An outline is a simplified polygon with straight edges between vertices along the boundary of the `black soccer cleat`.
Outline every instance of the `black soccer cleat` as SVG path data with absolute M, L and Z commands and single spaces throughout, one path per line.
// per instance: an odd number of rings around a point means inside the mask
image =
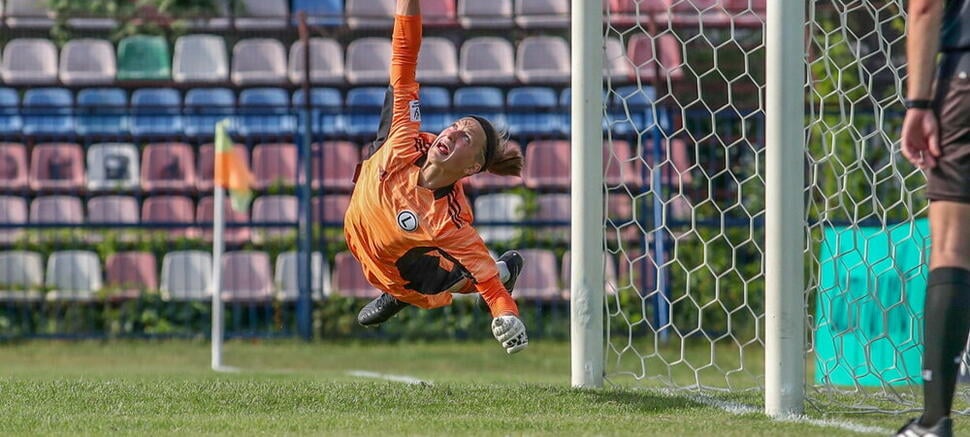
M 896 437 L 953 437 L 952 424 L 952 420 L 948 417 L 942 417 L 933 427 L 926 427 L 921 424 L 919 418 L 912 419 L 895 434 Z
M 370 302 L 361 309 L 357 316 L 357 322 L 364 326 L 376 326 L 386 321 L 410 304 L 401 301 L 386 293 L 382 293 L 381 295 Z
M 504 253 L 496 262 L 504 262 L 509 272 L 509 278 L 503 284 L 509 293 L 512 293 L 518 277 L 522 270 L 524 264 L 524 260 L 518 252 L 514 250 L 511 250 Z M 479 308 L 486 312 L 490 312 L 490 309 L 479 293 L 478 300 Z

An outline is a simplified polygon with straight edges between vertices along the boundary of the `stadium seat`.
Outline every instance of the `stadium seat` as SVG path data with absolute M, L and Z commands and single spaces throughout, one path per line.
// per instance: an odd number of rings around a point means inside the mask
M 457 12 L 461 26 L 467 29 L 480 29 L 485 28 L 498 29 L 511 28 L 513 25 L 513 13 L 512 0 L 492 0 L 488 1 L 476 0 L 458 0 Z
M 212 3 L 216 12 L 205 15 L 196 15 L 192 17 L 183 17 L 187 29 L 191 31 L 225 31 L 229 29 L 230 25 L 230 19 L 229 2 L 232 0 L 214 0 Z
M 566 193 L 555 193 L 553 194 L 542 194 L 538 195 L 536 200 L 537 208 L 534 219 L 538 223 L 538 238 L 541 240 L 549 240 L 561 243 L 568 242 L 570 237 L 570 228 L 569 223 L 571 219 L 571 212 L 570 195 Z M 565 222 L 565 225 L 557 225 L 547 224 L 551 222 Z
M 23 121 L 20 114 L 19 105 L 19 95 L 15 89 L 0 87 L 0 136 L 4 136 L 21 135 L 23 127 Z
M 604 77 L 608 77 L 610 81 L 613 85 L 629 82 L 633 74 L 634 67 L 631 61 L 627 56 L 627 52 L 621 41 L 615 37 L 609 37 L 605 40 L 604 57 Z
M 273 287 L 271 269 L 269 257 L 266 252 L 245 250 L 247 251 L 231 251 L 224 253 L 222 259 L 222 299 L 227 302 L 261 302 L 273 299 Z
M 552 88 L 540 87 L 522 87 L 509 90 L 506 101 L 508 128 L 509 134 L 515 136 L 546 136 L 559 134 L 561 130 L 559 123 L 562 116 L 557 112 L 558 106 L 558 96 Z
M 389 39 L 377 37 L 357 38 L 348 45 L 346 67 L 347 82 L 353 85 L 368 84 L 387 84 L 389 80 L 391 53 L 391 44 Z
M 142 189 L 149 192 L 158 191 L 189 191 L 194 189 L 196 176 L 195 159 L 191 145 L 183 143 L 154 143 L 145 145 L 142 153 L 141 168 L 141 181 Z
M 20 38 L 9 41 L 4 48 L 0 70 L 0 76 L 7 85 L 47 85 L 57 83 L 58 75 L 58 52 L 52 41 L 47 39 L 27 38 Z
M 116 58 L 113 45 L 106 40 L 82 38 L 68 41 L 62 48 L 60 54 L 59 73 L 60 81 L 66 85 L 92 85 L 109 84 L 114 81 L 116 74 Z
M 145 225 L 162 224 L 162 226 L 151 230 L 162 231 L 174 238 L 192 238 L 198 235 L 197 230 L 192 226 L 194 221 L 194 208 L 192 200 L 188 197 L 171 195 L 147 196 L 142 205 L 141 223 Z M 184 227 L 178 227 L 177 224 L 184 224 Z
M 50 137 L 69 137 L 75 134 L 73 111 L 74 100 L 70 91 L 63 88 L 30 88 L 24 94 L 22 105 L 23 134 L 39 138 Z
M 477 37 L 466 40 L 461 47 L 460 56 L 459 76 L 464 83 L 473 85 L 478 84 L 510 84 L 515 82 L 515 51 L 511 43 L 506 38 L 492 37 Z
M 417 80 L 423 84 L 454 84 L 458 82 L 458 68 L 457 51 L 453 43 L 446 38 L 434 37 L 427 37 L 423 39 L 419 54 L 417 72 Z
M 523 179 L 526 186 L 531 189 L 564 191 L 569 189 L 571 183 L 570 178 L 570 145 L 568 141 L 554 140 L 531 141 L 525 148 L 525 167 L 523 171 Z
M 70 250 L 53 252 L 48 259 L 45 282 L 46 286 L 52 290 L 46 296 L 47 300 L 56 301 L 89 301 L 94 299 L 96 293 L 102 289 L 101 263 L 99 257 L 95 252 L 79 250 Z
M 479 195 L 474 202 L 474 212 L 475 226 L 482 238 L 486 243 L 511 240 L 518 236 L 520 227 L 508 224 L 498 225 L 486 225 L 490 222 L 521 222 L 524 218 L 524 201 L 521 195 L 509 193 Z
M 172 65 L 174 81 L 182 83 L 188 82 L 199 83 L 219 83 L 227 81 L 229 74 L 229 67 L 225 42 L 221 36 L 200 34 L 179 37 L 176 41 Z
M 227 118 L 232 120 L 235 111 L 236 97 L 232 90 L 225 88 L 191 88 L 185 95 L 183 123 L 185 135 L 194 138 L 214 138 L 216 123 Z
M 284 29 L 288 26 L 289 10 L 288 0 L 235 0 L 233 3 L 235 6 L 234 14 L 235 18 L 234 22 L 237 29 L 246 31 L 259 30 L 279 30 Z
M 539 249 L 520 249 L 519 252 L 529 267 L 522 270 L 515 287 L 515 297 L 528 300 L 545 301 L 553 301 L 561 298 L 560 289 L 558 283 L 559 274 L 556 256 L 551 250 Z
M 604 181 L 608 189 L 619 188 L 626 186 L 632 188 L 639 187 L 642 183 L 642 179 L 641 175 L 634 171 L 632 163 L 634 160 L 628 141 L 614 139 L 603 142 L 603 155 Z
M 670 5 L 670 0 L 609 0 L 604 3 L 604 7 L 608 14 L 610 23 L 615 26 L 631 26 L 640 23 L 648 23 L 651 18 L 656 22 L 664 26 L 666 25 L 665 17 Z
M 618 281 L 616 263 L 613 255 L 603 252 L 604 262 L 604 289 L 607 295 L 611 295 L 616 294 L 617 289 L 622 286 Z M 563 297 L 569 300 L 571 280 L 571 251 L 567 251 L 563 254 L 562 266 L 561 270 L 562 274 L 561 281 L 564 287 L 563 292 Z
M 348 91 L 346 99 L 345 124 L 345 133 L 352 137 L 365 137 L 369 140 L 374 138 L 379 127 L 381 113 L 387 89 L 382 87 L 366 87 L 362 88 L 355 88 Z
M 20 197 L 0 195 L 0 223 L 10 225 L 27 224 L 28 220 L 28 211 L 26 199 Z M 17 227 L 0 228 L 0 243 L 7 245 L 20 239 L 24 234 L 24 229 Z
M 286 51 L 282 43 L 278 39 L 264 38 L 241 39 L 233 48 L 231 79 L 238 86 L 269 85 L 283 85 L 287 79 L 287 70 Z
M 168 43 L 164 37 L 145 35 L 135 35 L 124 38 L 119 42 L 117 52 L 117 79 L 121 81 L 148 80 L 166 81 L 170 79 L 172 74 L 171 67 L 171 57 Z
M 520 41 L 517 50 L 515 72 L 517 78 L 524 84 L 568 84 L 570 80 L 570 48 L 566 40 L 560 37 L 546 36 L 527 37 Z
M 335 262 L 333 276 L 333 294 L 349 297 L 360 298 L 374 298 L 380 296 L 381 292 L 374 288 L 365 278 L 359 263 L 350 252 L 338 252 L 335 257 Z
M 227 225 L 224 230 L 224 241 L 226 245 L 241 245 L 250 241 L 251 237 L 251 231 L 249 227 L 242 227 L 228 226 L 228 224 L 245 224 L 250 221 L 248 213 L 235 210 L 232 206 L 231 201 L 227 195 L 223 202 L 224 222 Z M 205 196 L 200 199 L 197 206 L 195 220 L 200 226 L 203 239 L 210 243 L 213 238 L 214 202 L 214 196 Z
M 43 191 L 62 190 L 79 191 L 85 188 L 85 176 L 83 152 L 80 145 L 69 143 L 45 143 L 34 146 L 31 152 L 29 182 L 30 188 L 35 191 Z
M 265 195 L 256 198 L 253 204 L 252 213 L 253 230 L 252 241 L 258 244 L 264 243 L 268 239 L 277 239 L 287 236 L 295 236 L 297 231 L 296 223 L 298 219 L 298 201 L 295 195 Z M 271 223 L 270 222 L 285 223 L 294 223 L 290 226 L 260 226 L 259 223 Z
M 165 138 L 177 137 L 182 133 L 181 98 L 179 91 L 172 88 L 145 88 L 135 90 L 131 96 L 131 107 L 130 130 L 132 135 L 138 137 Z
M 97 143 L 89 146 L 87 152 L 87 188 L 92 191 L 115 190 L 133 190 L 140 187 L 139 153 L 136 145 L 129 143 Z
M 421 0 L 422 24 L 426 27 L 453 27 L 458 25 L 456 10 L 455 0 Z
M 312 88 L 310 92 L 311 100 L 312 133 L 317 134 L 323 134 L 327 137 L 338 137 L 344 133 L 343 99 L 339 90 L 332 88 Z M 294 109 L 301 109 L 305 101 L 303 90 L 296 90 L 293 95 L 292 102 Z M 303 133 L 303 122 L 301 117 L 298 124 L 298 132 Z
M 422 87 L 419 90 L 419 97 L 421 108 L 422 125 L 421 130 L 426 132 L 439 133 L 455 121 L 450 113 L 451 103 L 451 96 L 448 90 L 443 87 Z
M 28 177 L 27 154 L 25 146 L 19 143 L 0 143 L 0 191 L 21 191 L 26 189 L 28 185 Z
M 344 83 L 346 73 L 344 63 L 344 56 L 342 48 L 336 40 L 329 38 L 310 38 L 310 84 L 317 84 L 340 85 Z M 303 83 L 305 72 L 305 44 L 297 40 L 290 47 L 288 62 L 288 76 L 291 83 L 299 85 Z
M 676 138 L 669 140 L 664 140 L 659 150 L 655 148 L 653 139 L 643 139 L 641 150 L 634 150 L 631 161 L 632 173 L 636 175 L 644 174 L 647 179 L 642 180 L 642 184 L 647 185 L 651 183 L 655 172 L 660 172 L 657 176 L 660 182 L 673 187 L 674 194 L 680 192 L 680 187 L 693 181 L 691 170 L 692 166 L 686 144 L 682 139 Z M 687 206 L 680 203 L 687 199 L 678 199 L 676 207 L 681 208 Z M 687 212 L 680 208 L 679 213 Z M 640 152 L 640 156 L 635 155 Z
M 129 130 L 127 116 L 128 97 L 126 92 L 119 88 L 86 88 L 79 91 L 77 95 L 78 113 L 76 117 L 76 131 L 78 135 L 93 137 L 119 137 L 127 134 Z
M 6 18 L 6 25 L 12 29 L 50 29 L 54 24 L 54 13 L 46 7 L 46 2 L 42 0 L 6 0 L 4 7 L 4 14 Z
M 253 150 L 252 160 L 253 166 L 253 189 L 264 190 L 275 185 L 294 186 L 296 182 L 298 156 L 296 144 L 288 143 L 276 143 L 272 144 L 258 144 Z
M 650 83 L 658 81 L 657 73 L 658 67 L 662 80 L 679 80 L 683 78 L 684 72 L 682 67 L 683 61 L 682 49 L 677 39 L 673 34 L 666 33 L 655 37 L 645 34 L 637 34 L 631 37 L 628 43 L 627 57 L 633 65 L 633 78 Z M 656 44 L 659 54 L 655 56 L 654 51 L 654 44 Z M 659 67 L 657 62 L 659 58 Z
M 342 226 L 346 212 L 349 207 L 350 201 L 350 195 L 344 194 L 327 194 L 321 197 L 313 197 L 311 204 L 314 223 L 322 224 L 338 224 Z M 342 233 L 339 238 L 343 239 Z
M 618 136 L 642 135 L 659 126 L 654 122 L 653 111 L 653 106 L 655 98 L 655 91 L 653 87 L 645 86 L 626 86 L 613 89 L 608 96 L 608 108 L 605 117 L 606 128 Z
M 571 20 L 569 0 L 515 0 L 515 23 L 520 27 L 528 29 L 567 28 Z
M 158 290 L 158 278 L 155 255 L 151 252 L 133 251 L 125 251 L 123 252 L 115 252 L 107 257 L 105 269 L 105 287 L 114 298 L 130 299 L 137 298 L 142 292 L 153 292 Z
M 298 253 L 294 251 L 288 251 L 279 254 L 276 259 L 274 274 L 274 282 L 279 300 L 290 302 L 298 300 L 299 294 L 298 267 Z M 325 261 L 321 252 L 311 252 L 311 297 L 315 302 L 330 294 L 331 290 L 330 277 L 330 267 Z
M 623 190 L 609 193 L 605 196 L 606 206 L 606 222 L 604 231 L 606 237 L 609 242 L 620 241 L 638 242 L 642 241 L 645 236 L 640 223 L 633 217 L 643 217 L 644 211 L 638 211 L 634 216 L 633 200 L 630 194 Z
M 198 301 L 211 299 L 210 282 L 211 284 L 212 262 L 211 253 L 205 251 L 189 250 L 168 252 L 163 256 L 160 283 L 160 292 L 164 300 L 171 301 L 187 301 L 191 300 Z
M 670 13 L 659 18 L 669 22 L 676 27 L 706 27 L 710 28 L 725 27 L 735 27 L 760 28 L 764 22 L 763 13 L 760 17 L 757 12 L 758 4 L 751 5 L 748 0 L 671 0 Z
M 487 87 L 464 87 L 456 90 L 454 94 L 454 101 L 452 109 L 454 118 L 456 119 L 470 115 L 478 115 L 486 118 L 495 125 L 500 126 L 506 126 L 507 122 L 504 112 L 505 97 L 499 88 Z
M 298 13 L 302 11 L 307 13 L 307 24 L 311 26 L 342 26 L 344 19 L 344 0 L 292 0 L 291 7 L 294 25 L 296 25 L 296 18 Z
M 119 195 L 106 195 L 94 197 L 88 200 L 87 205 L 88 214 L 87 222 L 93 224 L 119 223 L 128 224 L 135 224 L 139 223 L 139 209 L 138 202 L 133 196 Z
M 353 179 L 356 166 L 361 160 L 360 148 L 355 143 L 344 141 L 331 141 L 333 142 L 315 143 L 311 149 L 313 164 L 313 172 L 312 185 L 314 189 L 322 188 L 328 191 L 352 191 L 354 187 Z
M 290 98 L 289 94 L 282 88 L 270 88 L 252 88 L 243 90 L 239 97 L 239 113 L 237 129 L 239 134 L 250 139 L 259 138 L 277 138 L 292 135 L 296 127 L 296 121 L 294 115 L 290 114 L 289 102 Z
M 766 10 L 767 0 L 724 0 L 726 10 L 731 16 L 733 26 L 738 27 L 759 29 L 763 27 L 766 21 Z
M 353 30 L 366 29 L 391 29 L 393 24 L 394 10 L 394 3 L 381 0 L 346 0 L 346 18 L 348 27 Z
M 58 224 L 79 225 L 84 222 L 84 217 L 83 210 L 80 198 L 74 196 L 60 195 L 51 195 L 49 196 L 39 196 L 31 200 L 29 222 L 32 224 Z
M 15 250 L 11 251 L 0 252 L 0 302 L 11 302 L 34 301 L 40 300 L 41 296 L 40 290 L 43 288 L 44 274 L 41 254 L 28 251 Z
M 211 143 L 200 145 L 199 152 L 197 169 L 196 187 L 197 191 L 204 193 L 211 192 L 214 187 L 215 146 Z M 239 159 L 249 168 L 251 169 L 248 150 L 243 144 L 234 144 L 233 149 Z

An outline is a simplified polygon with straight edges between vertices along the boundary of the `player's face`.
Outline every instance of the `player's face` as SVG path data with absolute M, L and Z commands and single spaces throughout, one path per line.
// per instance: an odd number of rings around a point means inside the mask
M 435 140 L 428 153 L 428 158 L 430 162 L 440 165 L 445 165 L 456 170 L 460 170 L 467 174 L 474 174 L 480 166 L 478 159 L 481 155 L 486 140 L 484 131 L 481 125 L 473 118 L 462 118 L 441 132 Z

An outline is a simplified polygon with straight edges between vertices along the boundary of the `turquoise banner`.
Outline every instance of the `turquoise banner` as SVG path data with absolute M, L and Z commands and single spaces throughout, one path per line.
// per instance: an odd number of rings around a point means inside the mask
M 815 339 L 815 383 L 820 384 L 878 386 L 883 384 L 898 385 L 921 383 L 920 372 L 922 349 L 922 325 L 929 250 L 929 227 L 926 219 L 881 228 L 830 228 L 825 230 L 820 249 L 820 273 L 814 313 L 816 330 Z

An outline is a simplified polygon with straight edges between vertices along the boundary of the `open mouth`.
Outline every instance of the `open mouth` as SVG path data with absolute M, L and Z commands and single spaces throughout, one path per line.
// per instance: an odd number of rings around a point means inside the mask
M 440 154 L 444 155 L 448 155 L 449 151 L 449 147 L 445 144 L 443 142 L 439 142 L 436 146 L 436 147 Z

